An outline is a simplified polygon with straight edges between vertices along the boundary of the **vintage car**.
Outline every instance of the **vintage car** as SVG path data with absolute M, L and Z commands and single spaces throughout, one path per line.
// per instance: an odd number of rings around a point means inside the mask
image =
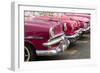
M 61 24 L 63 25 L 63 30 L 66 36 L 66 39 L 67 37 L 70 41 L 72 43 L 76 42 L 80 36 L 82 32 L 82 30 L 83 29 L 79 28 L 78 23 L 77 21 L 67 20 L 62 20 Z
M 66 39 L 67 37 L 70 41 L 72 43 L 76 41 L 78 39 L 82 32 L 82 30 L 83 29 L 79 28 L 78 22 L 74 20 L 70 20 L 65 17 L 53 16 L 38 16 L 37 18 L 44 20 L 49 20 L 47 21 L 51 20 L 56 22 L 61 25 L 63 25 L 63 28 L 62 26 L 65 36 L 66 34 Z
M 82 28 L 83 34 L 85 32 L 89 32 L 90 30 L 90 18 L 85 17 L 76 15 L 66 15 L 70 20 L 74 20 L 78 21 L 80 28 Z
M 35 60 L 37 56 L 49 56 L 56 55 L 60 52 L 64 51 L 69 46 L 70 42 L 67 38 L 66 40 L 64 33 L 62 29 L 62 26 L 56 22 L 52 21 L 45 21 L 40 19 L 34 18 L 32 19 L 28 19 L 30 20 L 26 19 L 24 21 L 24 60 L 26 61 L 30 61 Z

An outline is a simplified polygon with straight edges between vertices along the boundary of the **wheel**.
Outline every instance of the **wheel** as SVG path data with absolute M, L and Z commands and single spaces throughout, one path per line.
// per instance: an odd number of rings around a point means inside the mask
M 33 48 L 29 45 L 25 45 L 24 48 L 24 61 L 32 61 L 36 60 L 36 53 L 34 49 L 33 51 Z

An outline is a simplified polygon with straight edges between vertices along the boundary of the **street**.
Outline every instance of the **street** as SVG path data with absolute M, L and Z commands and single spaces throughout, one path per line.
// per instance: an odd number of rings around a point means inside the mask
M 70 44 L 69 48 L 62 53 L 59 54 L 55 56 L 43 56 L 37 57 L 36 61 L 41 61 L 54 60 L 69 60 L 73 59 L 71 60 L 76 59 L 86 59 L 90 58 L 90 34 L 83 34 L 83 36 L 78 40 L 74 43 L 72 44 Z

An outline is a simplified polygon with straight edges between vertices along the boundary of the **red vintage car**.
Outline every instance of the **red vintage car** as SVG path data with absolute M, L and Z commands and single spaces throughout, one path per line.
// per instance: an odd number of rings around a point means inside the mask
M 66 36 L 66 38 L 68 38 L 69 39 L 71 43 L 75 42 L 80 36 L 82 32 L 82 30 L 83 29 L 79 28 L 78 23 L 77 21 L 67 20 L 62 20 L 61 24 L 63 25 L 63 30 Z
M 47 56 L 56 55 L 60 52 L 65 50 L 69 46 L 70 42 L 69 40 L 65 38 L 64 32 L 62 30 L 62 26 L 56 22 L 52 21 L 45 21 L 40 19 L 34 18 L 30 19 L 29 20 L 27 19 L 24 20 L 24 61 L 31 61 L 36 59 L 36 56 Z
M 66 18 L 68 17 L 64 16 L 61 17 L 57 16 L 49 16 L 45 15 L 47 16 L 40 16 L 36 17 L 36 18 L 44 20 L 48 20 L 46 21 L 50 20 L 54 21 L 61 25 L 63 25 L 63 28 L 64 34 L 67 36 L 65 37 L 69 39 L 71 43 L 75 42 L 79 37 L 82 32 L 82 30 L 83 29 L 79 28 L 78 22 L 74 20 L 70 20 Z
M 84 16 L 86 15 L 82 16 L 84 15 L 65 15 L 69 18 L 71 19 L 69 20 L 75 20 L 79 22 L 80 29 L 81 27 L 82 29 L 83 32 L 87 32 L 90 31 L 90 17 L 88 18 Z

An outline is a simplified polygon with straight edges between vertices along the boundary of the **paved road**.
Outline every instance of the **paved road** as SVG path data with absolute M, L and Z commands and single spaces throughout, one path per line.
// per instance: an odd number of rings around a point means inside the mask
M 59 54 L 60 55 L 54 56 L 48 56 L 50 57 L 46 56 L 39 57 L 38 56 L 37 61 L 42 61 L 47 60 L 45 61 L 50 60 L 67 60 L 71 59 L 69 60 L 74 59 L 85 59 L 90 58 L 90 35 L 88 34 L 83 35 L 76 43 L 70 45 L 68 49 L 64 52 Z

